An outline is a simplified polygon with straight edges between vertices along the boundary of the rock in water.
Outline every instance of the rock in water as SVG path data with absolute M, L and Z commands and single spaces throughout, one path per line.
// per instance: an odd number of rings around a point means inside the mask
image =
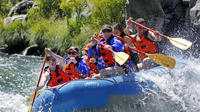
M 29 9 L 33 6 L 34 2 L 32 1 L 24 0 L 18 3 L 13 7 L 12 8 L 9 13 L 8 16 L 10 17 L 14 14 L 27 14 L 27 9 Z

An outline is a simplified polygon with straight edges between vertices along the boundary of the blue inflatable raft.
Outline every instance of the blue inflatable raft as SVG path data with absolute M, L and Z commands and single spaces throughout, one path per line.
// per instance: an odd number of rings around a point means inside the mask
M 56 112 L 71 112 L 77 110 L 91 109 L 100 108 L 104 108 L 110 104 L 108 103 L 114 103 L 118 102 L 114 100 L 118 99 L 123 100 L 123 98 L 128 97 L 132 95 L 134 96 L 141 95 L 145 92 L 152 90 L 158 89 L 153 82 L 144 78 L 144 74 L 147 75 L 150 73 L 155 74 L 154 72 L 161 72 L 163 76 L 163 74 L 169 74 L 169 70 L 160 66 L 149 70 L 145 71 L 134 74 L 124 75 L 108 78 L 97 80 L 88 80 L 90 79 L 77 80 L 71 81 L 62 85 L 60 85 L 53 89 L 54 88 L 44 90 L 35 100 L 32 111 L 35 112 L 49 112 L 47 111 Z

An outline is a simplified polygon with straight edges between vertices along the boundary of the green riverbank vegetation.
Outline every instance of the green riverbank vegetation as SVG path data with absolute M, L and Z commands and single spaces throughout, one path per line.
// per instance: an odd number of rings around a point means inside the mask
M 36 45 L 43 49 L 46 47 L 50 48 L 55 52 L 61 55 L 63 55 L 68 48 L 73 45 L 82 48 L 90 41 L 90 37 L 95 33 L 93 32 L 99 32 L 103 24 L 124 23 L 125 17 L 125 4 L 126 0 L 74 0 L 70 1 L 64 0 L 35 0 L 38 4 L 36 9 L 31 8 L 28 12 L 28 17 L 27 21 L 21 21 L 17 20 L 12 22 L 5 26 L 3 25 L 4 19 L 8 14 L 12 6 L 19 2 L 19 0 L 10 0 L 6 1 L 0 0 L 0 45 L 7 44 L 9 53 L 19 53 L 29 46 L 37 44 Z

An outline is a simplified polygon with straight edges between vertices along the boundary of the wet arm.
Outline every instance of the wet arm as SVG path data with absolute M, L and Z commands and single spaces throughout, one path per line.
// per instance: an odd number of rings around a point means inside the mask
M 125 33 L 128 34 L 130 33 L 128 32 L 133 30 L 131 30 L 132 22 L 130 22 L 134 19 L 130 17 L 129 18 L 126 22 L 126 28 L 124 30 Z
M 40 86 L 36 89 L 37 91 L 41 89 L 45 86 L 46 86 L 50 78 L 49 76 L 49 72 L 46 71 L 44 74 L 44 75 L 43 79 L 39 85 Z
M 160 32 L 156 31 L 152 32 L 153 31 L 148 31 L 148 35 L 149 39 L 153 40 L 154 41 L 161 41 L 161 37 L 157 34 Z

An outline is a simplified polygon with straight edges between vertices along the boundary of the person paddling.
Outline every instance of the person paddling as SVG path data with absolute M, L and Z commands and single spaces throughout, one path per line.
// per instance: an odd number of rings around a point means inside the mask
M 95 58 L 102 58 L 106 67 L 102 72 L 102 74 L 100 73 L 101 75 L 106 74 L 105 76 L 101 76 L 104 77 L 109 77 L 117 75 L 121 75 L 115 71 L 117 71 L 122 70 L 120 71 L 124 72 L 122 68 L 117 65 L 113 54 L 109 49 L 111 49 L 116 52 L 124 52 L 124 46 L 120 40 L 112 34 L 112 27 L 109 25 L 103 25 L 102 31 L 103 37 L 103 39 L 102 39 L 98 36 L 95 33 L 91 39 L 92 45 L 89 47 L 88 52 L 89 56 Z M 95 38 L 99 40 L 101 40 L 102 43 L 106 45 L 105 47 L 103 46 L 95 40 Z
M 125 49 L 125 52 L 130 55 L 129 58 L 126 63 L 128 63 L 126 64 L 130 66 L 128 67 L 124 67 L 124 65 L 121 66 L 127 70 L 125 71 L 132 72 L 139 72 L 139 70 L 137 65 L 139 61 L 139 57 L 137 52 L 133 51 L 130 48 L 129 50 L 129 46 L 133 48 L 135 48 L 134 43 L 133 45 L 132 40 L 128 37 L 124 31 L 124 29 L 122 25 L 117 23 L 118 24 L 115 24 L 111 27 L 113 27 L 113 34 L 121 40 L 124 45 Z
M 135 45 L 138 50 L 141 51 L 146 52 L 144 53 L 149 53 L 153 54 L 155 53 L 159 53 L 157 43 L 155 42 L 161 41 L 161 38 L 159 36 L 159 32 L 155 30 L 155 31 L 152 32 L 145 29 L 136 25 L 135 24 L 135 28 L 137 32 L 136 34 L 130 36 L 129 34 L 130 39 L 131 37 L 133 38 L 132 41 Z M 144 54 L 140 53 L 139 54 L 142 60 L 142 65 L 141 63 L 139 67 L 141 71 L 141 69 L 145 69 L 144 70 L 154 67 L 159 65 L 157 64 L 152 60 Z M 130 30 L 132 23 L 132 18 L 129 18 L 127 21 L 127 26 L 125 30 L 128 34 L 129 29 Z M 135 20 L 136 22 L 141 24 L 145 26 L 146 26 L 147 23 L 146 22 L 143 18 L 137 18 L 139 19 Z M 129 47 L 131 47 L 130 45 Z

